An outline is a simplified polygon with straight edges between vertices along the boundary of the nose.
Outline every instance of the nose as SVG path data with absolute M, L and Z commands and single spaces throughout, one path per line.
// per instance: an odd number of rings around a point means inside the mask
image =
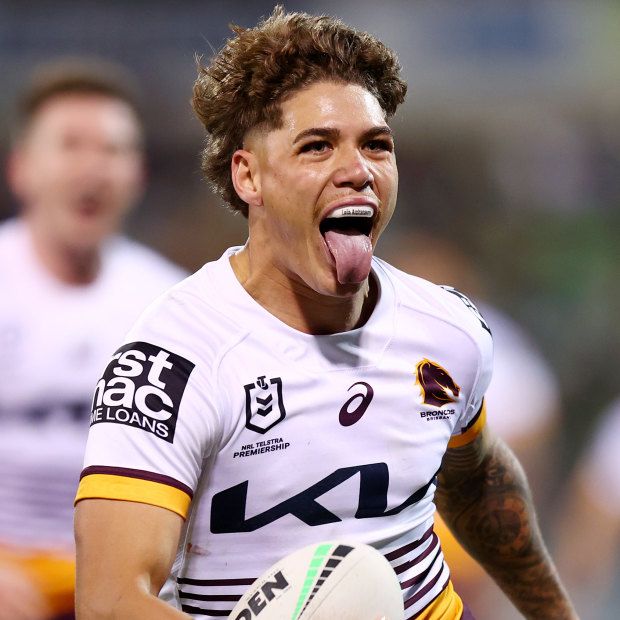
M 92 146 L 91 147 L 82 149 L 76 165 L 76 171 L 81 175 L 83 179 L 87 179 L 92 183 L 104 183 L 110 175 L 112 157 L 104 148 Z
M 373 174 L 369 163 L 358 148 L 349 148 L 340 153 L 337 163 L 337 167 L 334 176 L 334 183 L 340 187 L 352 187 L 358 189 L 362 189 L 372 185 L 374 181 Z

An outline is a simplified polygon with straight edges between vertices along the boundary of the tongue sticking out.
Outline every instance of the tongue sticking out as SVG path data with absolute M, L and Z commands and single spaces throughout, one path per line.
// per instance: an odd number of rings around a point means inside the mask
M 357 231 L 329 230 L 324 235 L 327 245 L 336 263 L 337 275 L 340 284 L 348 284 L 361 283 L 368 277 L 371 268 L 372 250 L 372 245 L 369 237 Z

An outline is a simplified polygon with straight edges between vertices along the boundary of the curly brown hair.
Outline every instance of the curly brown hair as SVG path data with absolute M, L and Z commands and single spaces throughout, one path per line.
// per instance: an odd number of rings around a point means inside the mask
M 231 27 L 235 34 L 207 66 L 199 66 L 199 73 L 194 85 L 193 107 L 208 133 L 207 145 L 202 153 L 202 170 L 213 187 L 231 208 L 247 217 L 248 205 L 239 198 L 232 183 L 230 166 L 234 152 L 241 147 L 245 136 L 250 129 L 263 125 L 270 129 L 279 128 L 281 121 L 281 102 L 295 91 L 317 81 L 328 79 L 361 85 L 376 97 L 387 118 L 393 115 L 406 96 L 407 85 L 399 75 L 400 67 L 395 53 L 371 34 L 352 29 L 336 18 L 324 15 L 314 16 L 304 13 L 286 13 L 279 4 L 270 16 L 253 28 Z

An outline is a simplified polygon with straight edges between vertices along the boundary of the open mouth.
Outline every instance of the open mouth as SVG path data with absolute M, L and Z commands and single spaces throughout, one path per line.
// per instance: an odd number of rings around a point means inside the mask
M 78 196 L 76 200 L 76 211 L 82 215 L 87 216 L 93 216 L 98 215 L 104 210 L 104 203 L 97 195 L 84 193 Z
M 350 284 L 363 282 L 367 278 L 371 268 L 372 246 L 371 236 L 375 212 L 374 208 L 368 205 L 347 205 L 333 210 L 321 221 L 319 228 L 336 268 L 338 281 L 342 284 Z
M 329 213 L 320 224 L 320 232 L 325 238 L 326 232 L 334 230 L 348 234 L 361 234 L 366 236 L 370 236 L 372 229 L 374 215 L 375 213 L 373 208 L 369 206 L 352 205 L 338 208 Z

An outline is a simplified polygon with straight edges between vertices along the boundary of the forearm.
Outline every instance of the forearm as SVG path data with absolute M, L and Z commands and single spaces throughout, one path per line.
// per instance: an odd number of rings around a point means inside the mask
M 125 591 L 118 597 L 110 597 L 108 592 L 104 598 L 95 594 L 89 595 L 85 593 L 76 597 L 76 620 L 189 620 L 190 616 L 177 610 L 158 598 L 145 592 L 137 592 Z
M 525 617 L 531 620 L 575 620 L 577 617 L 560 582 L 539 530 L 527 482 L 522 469 L 512 453 L 502 441 L 485 439 L 486 445 L 477 453 L 483 455 L 479 463 L 469 462 L 476 457 L 476 452 L 467 447 L 449 450 L 444 460 L 440 481 L 436 496 L 438 508 L 443 518 L 469 553 L 481 564 Z M 457 472 L 466 472 L 467 476 L 459 476 Z

